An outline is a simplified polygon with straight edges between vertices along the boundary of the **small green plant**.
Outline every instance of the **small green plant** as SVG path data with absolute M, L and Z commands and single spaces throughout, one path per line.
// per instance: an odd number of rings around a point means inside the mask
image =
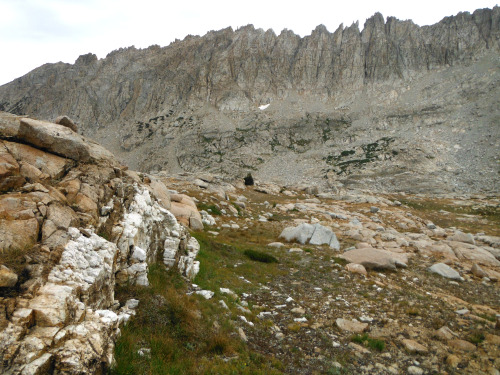
M 408 308 L 406 312 L 407 312 L 408 315 L 412 316 L 416 316 L 420 315 L 420 314 L 419 310 L 415 307 L 411 307 L 409 308 Z
M 351 341 L 362 345 L 371 349 L 373 349 L 379 351 L 383 351 L 385 348 L 385 342 L 382 340 L 378 339 L 374 339 L 368 336 L 368 334 L 365 334 L 361 335 L 356 335 L 351 337 Z
M 469 341 L 474 344 L 479 344 L 485 340 L 485 336 L 484 333 L 478 330 L 474 330 L 469 337 Z
M 244 255 L 251 259 L 252 260 L 265 263 L 278 263 L 278 260 L 273 256 L 269 254 L 259 251 L 249 249 L 244 251 Z
M 349 263 L 348 261 L 342 258 L 336 257 L 335 256 L 331 258 L 333 261 L 333 262 L 342 266 L 344 266 Z
M 110 236 L 106 231 L 102 230 L 97 233 L 98 235 L 99 236 L 103 238 L 108 241 L 110 241 Z

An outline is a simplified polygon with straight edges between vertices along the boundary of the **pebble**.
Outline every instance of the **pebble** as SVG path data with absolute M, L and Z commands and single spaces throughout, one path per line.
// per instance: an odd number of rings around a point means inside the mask
M 410 375 L 423 375 L 424 373 L 424 372 L 421 368 L 414 366 L 409 366 L 407 370 L 407 373 Z

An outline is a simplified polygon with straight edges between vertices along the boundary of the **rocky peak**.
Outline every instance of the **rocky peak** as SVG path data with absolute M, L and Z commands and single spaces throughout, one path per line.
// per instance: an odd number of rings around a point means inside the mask
M 497 91 L 500 7 L 447 17 L 434 25 L 421 27 L 411 22 L 376 14 L 367 20 L 361 32 L 357 23 L 330 32 L 320 25 L 309 36 L 301 37 L 286 29 L 279 34 L 247 25 L 234 31 L 230 28 L 211 32 L 204 36 L 191 36 L 163 48 L 155 46 L 146 49 L 126 48 L 111 52 L 105 59 L 98 60 L 90 55 L 82 56 L 77 64 L 47 64 L 0 88 L 0 110 L 54 120 L 61 113 L 68 113 L 77 121 L 83 134 L 97 139 L 134 168 L 144 170 L 192 171 L 207 169 L 213 172 L 226 171 L 228 178 L 240 177 L 252 170 L 283 184 L 289 183 L 276 170 L 305 180 L 312 178 L 319 184 L 330 180 L 334 172 L 344 185 L 349 176 L 360 176 L 371 185 L 375 161 L 392 176 L 389 184 L 385 178 L 375 177 L 375 183 L 389 189 L 399 188 L 401 184 L 392 182 L 406 169 L 408 179 L 421 174 L 431 184 L 438 169 L 445 180 L 454 180 L 453 186 L 436 189 L 480 190 L 499 177 L 488 167 L 495 164 L 491 147 L 473 147 L 476 141 L 494 147 L 496 140 L 489 139 L 498 107 L 493 99 Z M 385 149 L 384 155 L 365 151 L 384 137 L 394 139 L 394 150 Z M 299 161 L 302 171 L 316 169 L 307 173 L 292 171 L 293 161 L 276 168 L 284 157 Z M 421 136 L 430 138 L 422 143 Z

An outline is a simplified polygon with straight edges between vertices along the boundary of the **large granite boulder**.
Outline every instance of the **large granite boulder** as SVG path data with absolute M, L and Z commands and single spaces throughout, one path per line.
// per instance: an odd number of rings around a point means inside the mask
M 33 146 L 67 158 L 79 161 L 86 162 L 107 161 L 113 164 L 118 164 L 112 154 L 100 145 L 76 133 L 70 129 L 53 123 L 26 118 L 22 118 L 20 122 L 19 130 L 17 134 L 18 138 Z
M 286 227 L 281 233 L 279 237 L 284 239 L 289 242 L 295 241 L 304 244 L 308 243 L 312 245 L 327 245 L 336 250 L 340 250 L 340 244 L 335 234 L 331 229 L 320 224 L 311 224 L 303 223 L 296 227 Z
M 408 256 L 404 253 L 396 253 L 384 250 L 380 250 L 368 247 L 364 248 L 350 250 L 340 255 L 340 257 L 352 263 L 362 264 L 366 269 L 385 270 L 396 270 L 397 267 L 406 267 L 408 262 Z

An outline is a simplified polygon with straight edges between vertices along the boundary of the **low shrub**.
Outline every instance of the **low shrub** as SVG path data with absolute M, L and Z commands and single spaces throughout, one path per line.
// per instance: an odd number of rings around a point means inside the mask
M 382 340 L 378 339 L 374 339 L 368 336 L 368 334 L 364 334 L 362 335 L 356 335 L 351 337 L 351 341 L 362 345 L 369 348 L 379 351 L 383 351 L 385 348 L 385 342 Z
M 251 259 L 252 260 L 264 263 L 278 263 L 278 260 L 273 256 L 263 252 L 248 249 L 244 251 L 244 255 Z

